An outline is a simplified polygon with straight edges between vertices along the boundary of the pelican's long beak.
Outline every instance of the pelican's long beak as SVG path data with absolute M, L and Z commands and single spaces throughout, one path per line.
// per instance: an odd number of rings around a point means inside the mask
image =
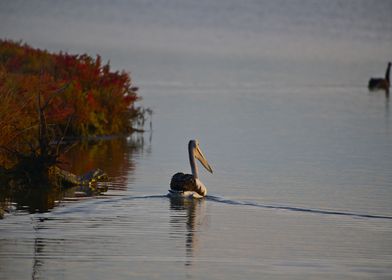
M 206 169 L 211 173 L 213 173 L 213 171 L 207 160 L 203 154 L 199 146 L 197 145 L 196 144 L 195 155 L 195 156 Z

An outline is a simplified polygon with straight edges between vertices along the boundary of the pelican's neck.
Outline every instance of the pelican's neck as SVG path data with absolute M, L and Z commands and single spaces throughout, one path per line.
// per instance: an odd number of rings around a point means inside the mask
M 385 74 L 385 80 L 389 82 L 390 82 L 390 73 L 391 63 L 389 63 Z
M 190 163 L 192 174 L 196 180 L 198 177 L 198 168 L 195 160 L 194 151 L 194 147 L 191 145 L 188 146 L 189 156 Z

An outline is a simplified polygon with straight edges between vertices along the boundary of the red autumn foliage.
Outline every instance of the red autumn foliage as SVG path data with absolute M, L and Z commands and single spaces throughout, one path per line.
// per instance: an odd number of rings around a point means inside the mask
M 45 106 L 45 115 L 47 123 L 63 129 L 68 125 L 67 136 L 81 136 L 126 133 L 132 131 L 132 123 L 143 117 L 142 112 L 133 105 L 139 99 L 129 74 L 125 72 L 111 71 L 109 63 L 103 64 L 99 55 L 94 58 L 86 54 L 76 55 L 65 53 L 51 53 L 45 50 L 35 49 L 25 44 L 8 40 L 0 40 L 0 99 L 0 146 L 7 147 L 23 146 L 22 142 L 27 142 L 36 137 L 37 119 L 37 101 L 39 96 Z

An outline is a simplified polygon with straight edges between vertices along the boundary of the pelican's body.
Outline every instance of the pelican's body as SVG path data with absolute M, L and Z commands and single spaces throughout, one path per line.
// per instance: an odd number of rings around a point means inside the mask
M 198 175 L 198 168 L 195 159 L 198 159 L 203 166 L 210 172 L 212 173 L 212 169 L 201 151 L 197 140 L 191 140 L 188 145 L 189 158 L 192 172 L 192 174 L 185 174 L 181 172 L 174 174 L 171 180 L 169 194 L 171 196 L 176 196 L 194 198 L 199 198 L 203 197 L 207 195 L 207 189 L 203 183 L 199 180 Z
M 384 90 L 387 92 L 389 92 L 390 82 L 390 74 L 391 62 L 389 62 L 386 70 L 385 77 L 386 78 L 371 78 L 369 81 L 368 86 L 369 90 Z

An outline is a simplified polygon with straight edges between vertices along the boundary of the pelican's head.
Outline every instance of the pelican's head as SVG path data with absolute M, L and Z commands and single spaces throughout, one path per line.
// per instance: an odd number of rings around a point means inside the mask
M 211 173 L 213 173 L 213 171 L 207 160 L 203 154 L 199 146 L 199 143 L 197 139 L 193 140 L 190 140 L 188 146 L 190 151 L 191 149 L 194 151 L 194 155 L 207 170 Z

